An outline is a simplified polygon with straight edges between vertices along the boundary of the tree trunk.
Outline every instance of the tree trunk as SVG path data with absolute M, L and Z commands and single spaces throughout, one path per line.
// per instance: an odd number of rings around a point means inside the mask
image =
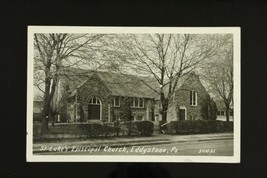
M 44 134 L 42 135 L 49 133 L 48 123 L 49 121 L 49 114 L 50 116 L 49 111 L 49 109 L 46 103 L 44 105 L 44 111 L 42 119 L 41 134 Z
M 160 131 L 161 133 L 165 133 L 166 128 L 167 128 L 165 124 L 167 121 L 167 114 L 168 106 L 168 102 L 162 102 L 162 114 L 161 112 L 162 116 L 162 120 L 159 125 Z
M 229 122 L 229 114 L 230 108 L 229 110 L 229 105 L 227 105 L 226 108 L 226 121 Z
M 166 123 L 167 121 L 167 116 L 168 104 L 164 103 L 162 105 L 162 124 Z
M 49 133 L 48 122 L 49 124 L 50 109 L 50 102 L 48 102 L 45 98 L 44 102 L 43 111 L 42 124 L 41 129 L 41 133 L 42 135 L 47 134 Z
M 43 135 L 49 133 L 48 124 L 48 117 L 46 117 L 44 116 L 42 120 L 41 134 Z
M 46 108 L 43 114 L 42 120 L 41 133 L 42 135 L 47 134 L 49 133 L 48 122 L 49 116 L 49 112 Z

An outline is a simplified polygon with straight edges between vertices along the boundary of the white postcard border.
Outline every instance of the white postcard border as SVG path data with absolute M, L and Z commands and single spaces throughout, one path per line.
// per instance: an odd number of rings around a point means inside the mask
M 241 122 L 241 86 L 241 71 L 240 69 L 241 65 L 240 52 L 241 46 L 240 31 L 241 31 L 240 27 L 94 27 L 60 26 L 28 26 L 28 51 L 27 95 L 27 122 L 26 145 L 27 145 L 26 152 L 26 161 L 29 162 L 190 162 L 223 163 L 240 163 L 240 144 L 241 140 L 240 138 L 241 130 L 240 126 Z M 56 155 L 33 155 L 33 82 L 33 40 L 34 33 L 144 33 L 180 33 L 203 34 L 207 33 L 211 34 L 220 33 L 232 33 L 234 36 L 234 105 L 234 156 L 151 156 L 145 155 L 139 156 L 135 156 L 101 155 L 97 156 L 93 155 L 85 155 L 81 156 L 71 155 L 62 156 Z

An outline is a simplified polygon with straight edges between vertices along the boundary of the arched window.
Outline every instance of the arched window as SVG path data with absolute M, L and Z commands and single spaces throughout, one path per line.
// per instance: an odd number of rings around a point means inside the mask
M 101 104 L 100 100 L 96 97 L 92 97 L 89 102 L 89 104 L 101 105 L 99 104 Z

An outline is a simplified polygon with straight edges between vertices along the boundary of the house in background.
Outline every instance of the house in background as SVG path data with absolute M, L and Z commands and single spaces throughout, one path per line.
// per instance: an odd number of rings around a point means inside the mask
M 33 113 L 42 113 L 43 107 L 43 101 L 37 100 L 35 100 L 33 104 Z
M 111 122 L 117 120 L 121 120 L 125 110 L 125 103 L 129 103 L 133 120 L 140 120 L 161 121 L 161 113 L 160 96 L 150 88 L 151 86 L 155 89 L 159 88 L 158 83 L 148 77 L 135 76 L 118 73 L 95 71 L 90 71 L 72 68 L 70 68 L 60 75 L 59 86 L 56 90 L 54 100 L 60 101 L 63 103 L 59 113 L 59 120 L 62 122 Z M 168 111 L 167 121 L 180 120 L 215 119 L 217 111 L 216 105 L 201 83 L 199 77 L 193 72 L 190 74 L 181 78 L 177 89 L 170 102 L 170 105 Z M 149 84 L 149 87 L 145 84 Z
M 226 121 L 226 108 L 224 102 L 221 100 L 216 100 L 217 110 L 217 120 Z M 233 107 L 232 105 L 230 106 L 229 119 L 231 121 L 233 121 Z

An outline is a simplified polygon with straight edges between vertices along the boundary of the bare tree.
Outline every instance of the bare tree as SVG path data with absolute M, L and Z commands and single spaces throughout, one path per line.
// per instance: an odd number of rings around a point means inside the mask
M 34 75 L 35 85 L 43 94 L 44 103 L 43 108 L 43 114 L 41 132 L 46 134 L 48 131 L 48 122 L 50 117 L 56 112 L 56 107 L 53 108 L 51 103 L 59 80 L 60 72 L 64 67 L 69 66 L 83 66 L 88 65 L 88 61 L 92 58 L 92 52 L 100 48 L 95 44 L 104 36 L 101 34 L 91 34 L 93 35 L 85 34 L 34 34 L 34 47 L 35 51 L 34 58 Z
M 204 64 L 203 69 L 203 78 L 206 82 L 207 83 L 207 87 L 216 97 L 221 99 L 224 103 L 226 110 L 226 121 L 229 122 L 230 108 L 231 104 L 233 104 L 233 39 L 232 35 L 226 35 L 221 39 L 220 43 L 222 44 L 220 48 L 217 49 L 218 52 L 214 58 L 208 62 Z
M 147 79 L 142 81 L 150 88 L 159 94 L 162 108 L 162 121 L 166 123 L 167 117 L 167 111 L 169 106 L 169 102 L 177 88 L 180 78 L 188 74 L 195 69 L 196 66 L 202 61 L 215 55 L 217 44 L 217 35 L 209 35 L 205 34 L 201 35 L 195 34 L 142 34 L 140 35 L 125 35 L 120 45 L 124 47 L 123 54 L 119 54 L 118 56 L 125 60 L 125 56 L 127 56 L 127 60 L 128 68 L 131 72 L 135 72 L 140 75 L 152 76 L 153 80 L 158 84 L 158 88 L 155 88 L 155 85 L 151 85 L 151 80 Z

